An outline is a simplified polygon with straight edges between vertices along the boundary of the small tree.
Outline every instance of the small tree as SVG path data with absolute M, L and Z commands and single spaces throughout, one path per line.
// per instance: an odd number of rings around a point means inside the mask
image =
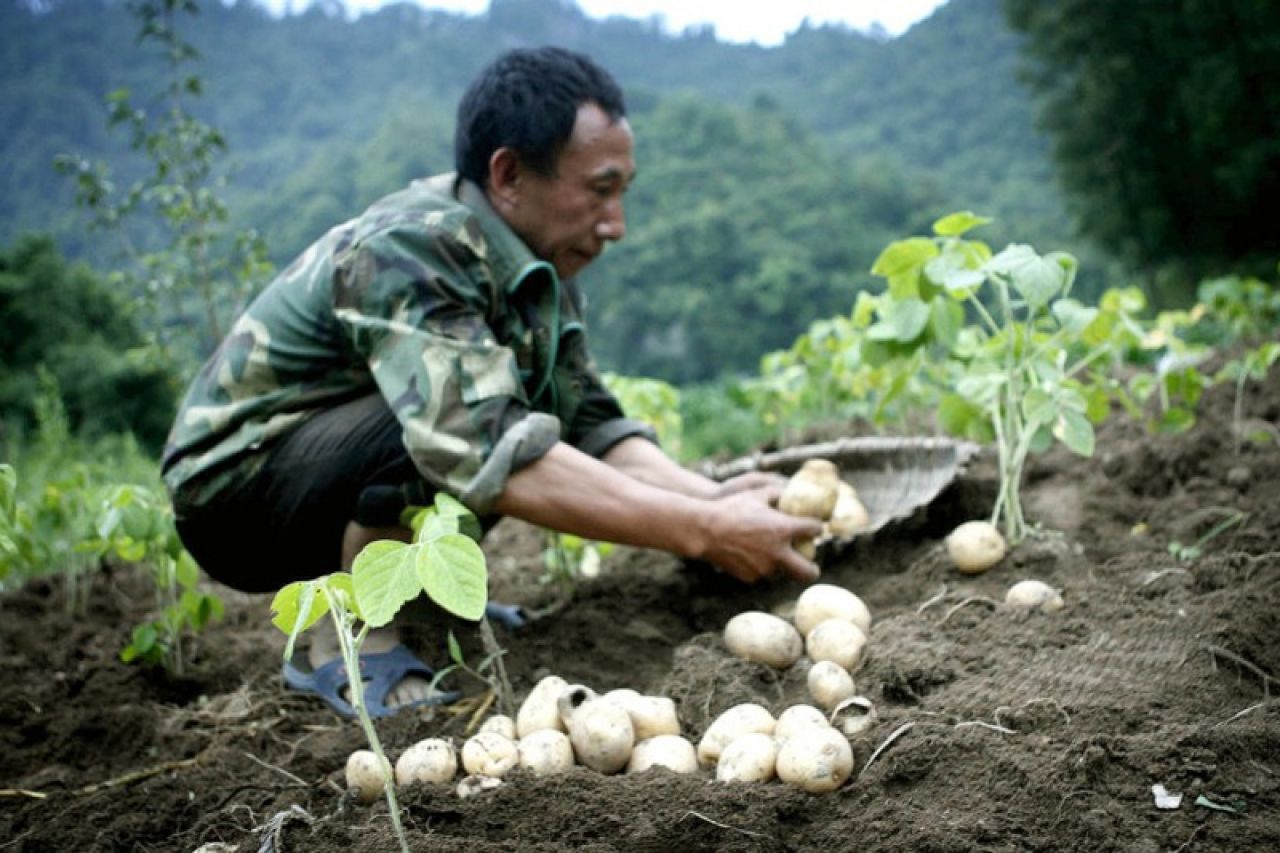
M 178 15 L 198 15 L 196 0 L 137 0 L 128 7 L 140 22 L 139 43 L 156 45 L 163 53 L 167 76 L 166 86 L 151 111 L 137 104 L 128 89 L 118 89 L 108 94 L 109 126 L 128 128 L 131 149 L 147 159 L 151 173 L 120 193 L 112 182 L 108 167 L 74 154 L 59 155 L 54 166 L 77 182 L 77 202 L 92 213 L 94 226 L 120 235 L 128 268 L 116 274 L 122 285 L 144 302 L 152 313 L 157 345 L 180 360 L 207 353 L 223 335 L 224 321 L 242 305 L 254 283 L 269 272 L 264 242 L 252 231 L 227 234 L 227 208 L 217 193 L 227 179 L 217 169 L 217 161 L 228 149 L 223 133 L 194 116 L 188 102 L 203 95 L 202 78 L 186 70 L 200 55 L 178 32 Z M 191 329 L 192 336 L 178 352 L 167 331 L 175 319 L 184 319 L 174 327 Z M 139 243 L 140 235 L 152 237 L 157 221 L 162 235 Z M 201 316 L 193 325 L 184 320 L 194 311 Z

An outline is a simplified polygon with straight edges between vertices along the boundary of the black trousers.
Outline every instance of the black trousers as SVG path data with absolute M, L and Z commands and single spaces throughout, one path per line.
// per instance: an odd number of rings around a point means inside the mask
M 431 505 L 435 491 L 415 468 L 402 441 L 400 425 L 382 396 L 375 393 L 315 415 L 273 446 L 268 460 L 252 480 L 211 506 L 182 510 L 176 524 L 182 541 L 204 571 L 223 584 L 245 592 L 272 592 L 291 582 L 317 577 L 340 569 L 342 536 L 349 521 L 371 526 L 396 526 L 405 507 Z

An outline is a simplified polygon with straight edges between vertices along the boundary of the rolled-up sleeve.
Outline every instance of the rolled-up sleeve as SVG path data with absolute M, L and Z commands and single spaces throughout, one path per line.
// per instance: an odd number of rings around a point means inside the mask
M 568 335 L 563 342 L 562 365 L 567 374 L 567 380 L 575 391 L 576 405 L 566 431 L 568 441 L 580 450 L 596 458 L 601 458 L 615 445 L 625 439 L 638 436 L 657 444 L 659 439 L 652 426 L 642 421 L 627 418 L 619 402 L 605 385 L 587 349 L 585 333 Z
M 468 248 L 444 235 L 406 229 L 381 232 L 352 247 L 340 266 L 335 291 L 335 314 L 403 427 L 404 444 L 419 473 L 436 488 L 453 495 L 479 515 L 489 514 L 510 475 L 544 455 L 560 439 L 561 425 L 557 417 L 532 411 L 521 383 L 514 353 L 499 343 L 486 322 L 488 290 L 475 284 L 479 260 Z

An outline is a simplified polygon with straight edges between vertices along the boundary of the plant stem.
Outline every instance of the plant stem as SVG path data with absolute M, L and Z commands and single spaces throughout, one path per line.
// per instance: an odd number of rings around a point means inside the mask
M 370 628 L 366 622 L 355 636 L 351 633 L 353 618 L 345 601 L 337 600 L 327 587 L 321 587 L 326 597 L 348 677 L 350 699 L 371 749 L 378 758 L 383 775 L 384 789 L 394 830 L 403 853 L 411 853 L 400 818 L 400 813 L 391 766 L 383 750 L 375 728 L 366 708 L 362 675 L 360 667 L 359 652 Z

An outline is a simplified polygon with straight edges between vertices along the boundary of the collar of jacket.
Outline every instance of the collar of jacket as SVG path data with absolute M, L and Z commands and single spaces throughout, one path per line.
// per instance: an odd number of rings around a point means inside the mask
M 468 180 L 451 174 L 443 177 L 451 181 L 454 197 L 472 211 L 485 237 L 487 258 L 503 290 L 510 295 L 515 294 L 534 272 L 541 272 L 546 275 L 553 297 L 552 304 L 559 304 L 560 282 L 553 266 L 545 261 L 538 259 L 521 239 L 507 224 L 493 208 L 481 188 Z
M 485 237 L 487 259 L 500 285 L 509 298 L 515 298 L 526 282 L 543 281 L 546 288 L 535 288 L 533 293 L 522 294 L 523 298 L 534 300 L 548 331 L 543 357 L 544 371 L 530 399 L 535 401 L 550 390 L 554 406 L 555 390 L 553 377 L 562 331 L 560 280 L 553 266 L 537 257 L 492 207 L 482 189 L 466 179 L 452 174 L 440 177 L 451 180 L 454 197 L 472 211 Z

